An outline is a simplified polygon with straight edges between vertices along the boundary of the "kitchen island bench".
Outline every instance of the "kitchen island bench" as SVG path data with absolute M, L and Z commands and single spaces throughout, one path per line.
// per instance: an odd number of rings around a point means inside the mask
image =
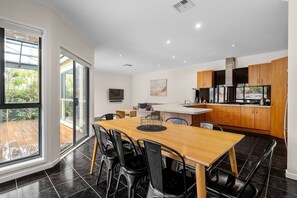
M 152 106 L 154 111 L 160 111 L 160 115 L 163 119 L 164 121 L 171 117 L 176 117 L 185 119 L 189 124 L 190 125 L 195 122 L 204 121 L 206 117 L 204 116 L 208 113 L 212 111 L 212 109 L 204 108 L 194 108 L 184 107 L 183 105 L 179 104 L 166 104 L 164 105 L 154 105 Z

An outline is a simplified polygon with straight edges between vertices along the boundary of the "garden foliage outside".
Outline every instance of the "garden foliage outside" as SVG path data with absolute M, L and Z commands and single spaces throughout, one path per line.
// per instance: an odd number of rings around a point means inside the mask
M 5 103 L 9 104 L 20 103 L 39 103 L 39 85 L 38 70 L 34 70 L 14 68 L 5 68 Z M 26 108 L 24 109 L 20 108 L 18 109 L 3 109 L 3 121 L 22 120 L 27 120 L 38 119 L 38 108 Z

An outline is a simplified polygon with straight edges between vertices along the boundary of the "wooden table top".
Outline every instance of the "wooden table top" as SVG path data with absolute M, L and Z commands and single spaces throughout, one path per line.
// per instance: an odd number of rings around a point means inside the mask
M 127 118 L 111 120 L 96 122 L 95 123 L 100 125 L 107 129 L 116 129 L 124 132 L 132 138 L 132 139 L 137 140 L 142 138 L 149 139 L 154 141 L 159 142 L 172 148 L 176 150 L 183 155 L 185 159 L 196 163 L 200 163 L 206 166 L 209 166 L 215 162 L 219 158 L 237 144 L 240 140 L 244 138 L 244 135 L 231 133 L 227 132 L 223 132 L 196 127 L 163 122 L 163 125 L 167 127 L 167 130 L 160 132 L 144 132 L 137 129 L 136 127 L 140 125 L 140 119 L 135 117 L 133 118 Z

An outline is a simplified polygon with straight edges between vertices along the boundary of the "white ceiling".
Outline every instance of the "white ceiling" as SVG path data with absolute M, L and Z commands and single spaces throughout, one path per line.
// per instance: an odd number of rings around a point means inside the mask
M 282 0 L 192 0 L 196 6 L 190 10 L 180 13 L 171 6 L 179 1 L 176 0 L 61 0 L 36 0 L 51 7 L 88 40 L 95 48 L 95 67 L 99 70 L 130 74 L 134 74 L 162 69 L 193 65 L 210 61 L 219 60 L 232 56 L 236 57 L 287 49 L 288 43 L 288 4 Z M 201 29 L 194 28 L 196 23 L 201 23 Z M 131 68 L 123 67 L 124 64 L 133 64 Z M 166 40 L 171 40 L 171 44 L 167 45 Z M 237 45 L 232 48 L 232 44 Z

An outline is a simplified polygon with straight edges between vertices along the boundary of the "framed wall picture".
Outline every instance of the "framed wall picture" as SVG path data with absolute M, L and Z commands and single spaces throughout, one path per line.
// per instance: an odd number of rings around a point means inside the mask
M 158 79 L 156 80 L 151 80 L 150 83 L 150 95 L 153 96 L 167 96 L 167 79 Z

